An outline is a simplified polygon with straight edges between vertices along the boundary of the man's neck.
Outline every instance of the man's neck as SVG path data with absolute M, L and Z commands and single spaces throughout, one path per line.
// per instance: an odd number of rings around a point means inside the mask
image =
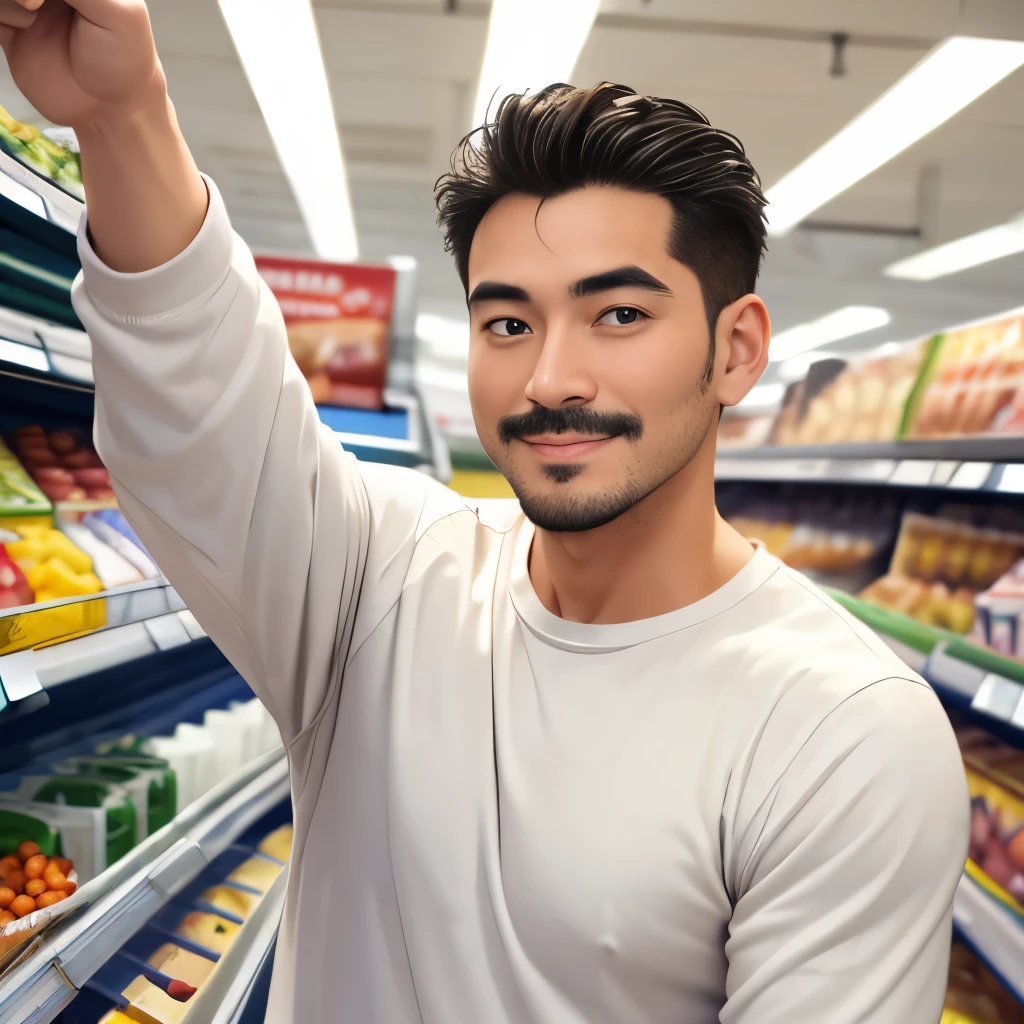
M 618 519 L 598 529 L 577 533 L 554 533 L 538 529 L 533 542 L 529 568 L 531 580 L 540 601 L 550 611 L 569 621 L 606 624 L 640 620 L 676 610 L 709 595 L 730 580 L 752 557 L 752 546 L 722 520 L 715 507 L 713 474 L 714 448 L 707 446 L 684 469 Z

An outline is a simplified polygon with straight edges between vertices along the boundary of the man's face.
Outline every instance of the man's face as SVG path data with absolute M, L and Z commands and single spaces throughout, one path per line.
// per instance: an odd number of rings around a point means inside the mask
M 671 204 L 661 197 L 608 187 L 590 187 L 542 202 L 532 196 L 510 195 L 496 203 L 482 221 L 472 242 L 469 264 L 471 330 L 469 389 L 476 425 L 486 452 L 513 487 L 526 515 L 538 526 L 555 532 L 593 529 L 617 518 L 684 468 L 703 445 L 717 416 L 717 400 L 705 382 L 710 340 L 701 290 L 696 274 L 670 256 L 667 246 L 674 218 Z

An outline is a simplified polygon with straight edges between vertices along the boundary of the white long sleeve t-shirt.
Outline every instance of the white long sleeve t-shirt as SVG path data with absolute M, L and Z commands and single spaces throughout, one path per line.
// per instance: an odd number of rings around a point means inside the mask
M 198 238 L 171 263 L 140 275 L 121 275 L 102 265 L 81 230 L 82 271 L 73 299 L 93 342 L 97 443 L 128 518 L 206 630 L 274 714 L 289 750 L 296 838 L 268 1015 L 271 1024 L 306 1021 L 387 1024 L 935 1024 L 940 1014 L 948 962 L 952 900 L 967 848 L 967 801 L 962 768 L 949 724 L 933 692 L 865 628 L 762 549 L 724 587 L 690 606 L 650 619 L 609 626 L 565 622 L 542 607 L 527 575 L 532 529 L 515 502 L 470 503 L 420 473 L 357 462 L 320 423 L 307 387 L 289 354 L 283 320 L 212 184 L 210 209 Z

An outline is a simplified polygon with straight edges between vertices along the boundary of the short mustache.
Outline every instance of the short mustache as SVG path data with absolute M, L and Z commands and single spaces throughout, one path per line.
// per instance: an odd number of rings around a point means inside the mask
M 498 438 L 506 447 L 514 440 L 529 436 L 549 434 L 576 433 L 583 435 L 607 436 L 621 436 L 628 441 L 638 441 L 643 433 L 643 422 L 638 416 L 626 413 L 600 412 L 585 406 L 575 406 L 563 408 L 551 408 L 537 405 L 529 412 L 505 416 L 497 423 Z

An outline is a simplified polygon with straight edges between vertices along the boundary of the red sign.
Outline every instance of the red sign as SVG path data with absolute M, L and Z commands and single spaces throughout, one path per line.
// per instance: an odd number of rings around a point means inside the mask
M 317 404 L 380 409 L 387 372 L 388 340 L 394 300 L 396 273 L 391 268 L 269 257 L 256 257 L 257 269 L 279 302 L 287 327 L 291 352 L 307 380 Z

